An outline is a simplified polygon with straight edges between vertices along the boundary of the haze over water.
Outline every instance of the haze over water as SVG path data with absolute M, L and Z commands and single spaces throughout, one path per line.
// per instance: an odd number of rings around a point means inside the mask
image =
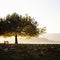
M 50 43 L 54 43 L 58 44 L 59 43 L 60 45 L 60 34 L 58 33 L 53 33 L 55 34 L 50 33 L 50 34 L 39 35 L 41 36 L 36 38 L 27 39 L 24 37 L 19 37 L 18 35 L 18 43 L 20 44 L 24 43 L 22 44 L 40 44 L 38 43 L 42 44 L 46 44 L 48 41 L 48 45 L 50 41 Z M 4 43 L 4 41 L 8 41 L 10 43 L 14 44 L 15 42 L 15 37 L 14 36 L 10 37 L 5 37 L 1 36 L 0 39 L 0 43 Z

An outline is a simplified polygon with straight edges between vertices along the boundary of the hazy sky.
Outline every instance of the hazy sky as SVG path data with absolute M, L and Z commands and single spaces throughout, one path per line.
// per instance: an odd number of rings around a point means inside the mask
M 6 15 L 11 13 L 16 12 L 19 14 L 23 14 L 23 15 L 27 13 L 29 13 L 27 14 L 33 17 L 37 20 L 40 25 L 40 27 L 46 26 L 47 28 L 47 33 L 60 33 L 60 0 L 0 0 L 0 17 L 2 17 L 6 16 Z

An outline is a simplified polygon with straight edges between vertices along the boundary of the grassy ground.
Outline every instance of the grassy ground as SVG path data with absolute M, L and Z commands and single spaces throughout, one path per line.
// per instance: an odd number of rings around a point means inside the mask
M 60 60 L 60 45 L 54 44 L 56 45 L 51 44 L 53 45 L 48 44 L 50 45 L 46 44 L 41 44 L 43 45 L 35 44 L 0 44 L 0 60 Z

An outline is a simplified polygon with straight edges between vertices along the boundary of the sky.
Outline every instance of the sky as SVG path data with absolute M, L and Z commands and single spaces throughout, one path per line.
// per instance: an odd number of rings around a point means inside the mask
M 39 27 L 44 27 L 45 25 L 47 30 L 45 31 L 48 33 L 60 33 L 60 0 L 0 0 L 0 17 L 4 17 L 8 14 L 13 14 L 11 13 L 15 12 L 22 15 L 26 14 L 26 13 L 31 16 L 35 18 L 35 20 L 39 23 Z

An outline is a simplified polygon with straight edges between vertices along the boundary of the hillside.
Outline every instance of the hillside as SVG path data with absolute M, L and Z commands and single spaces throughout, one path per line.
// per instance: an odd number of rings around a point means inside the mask
M 53 45 L 41 44 L 43 45 L 37 44 L 0 44 L 0 60 L 60 60 L 60 45 Z

